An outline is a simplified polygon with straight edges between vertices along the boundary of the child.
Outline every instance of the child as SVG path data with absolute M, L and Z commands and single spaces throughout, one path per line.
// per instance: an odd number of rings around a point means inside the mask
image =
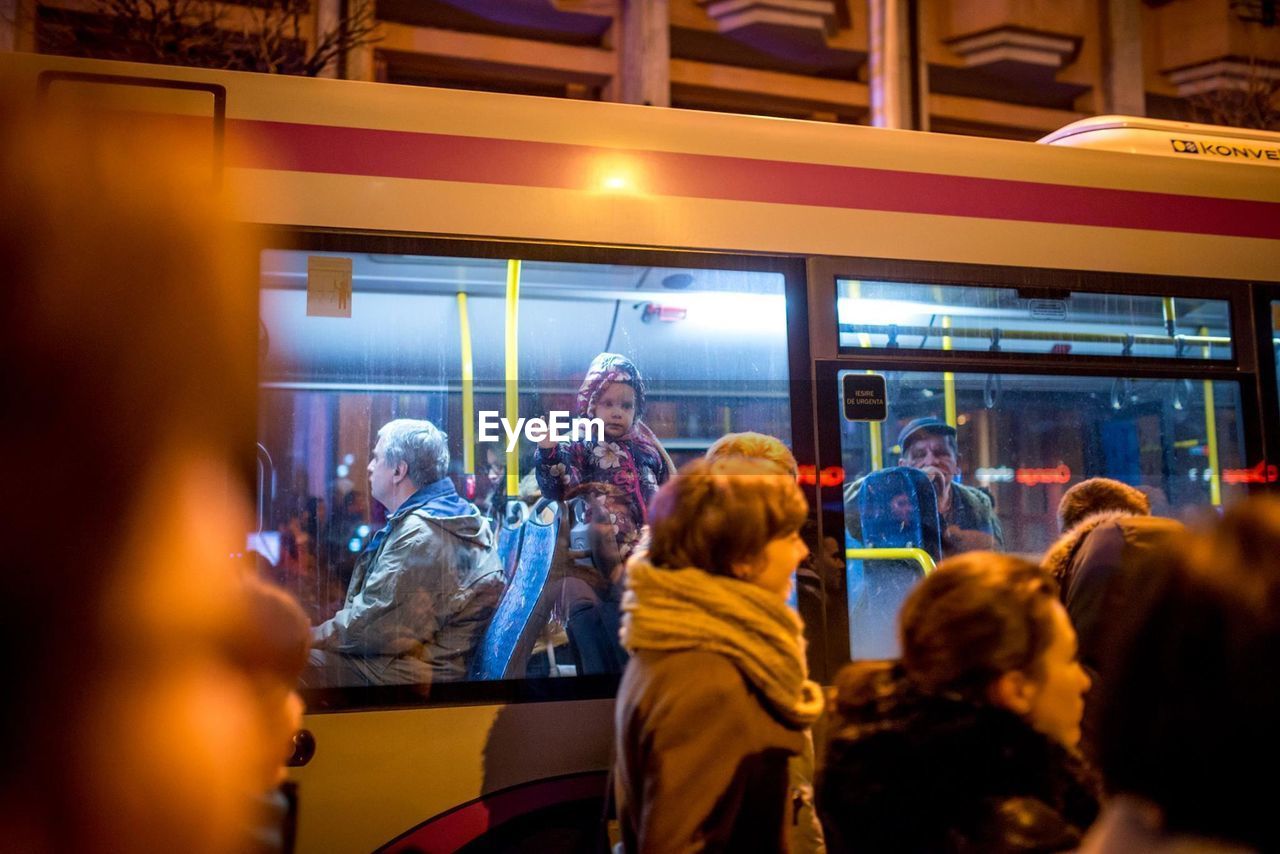
M 637 544 L 647 519 L 647 504 L 659 487 L 668 480 L 675 467 L 650 428 L 642 420 L 645 403 L 645 385 L 634 364 L 624 356 L 604 352 L 594 358 L 577 394 L 575 416 L 601 419 L 605 426 L 604 440 L 585 439 L 557 444 L 549 441 L 540 442 L 536 457 L 536 475 L 544 497 L 559 500 L 587 494 L 592 500 L 592 523 L 610 525 L 617 553 L 616 564 L 624 563 Z

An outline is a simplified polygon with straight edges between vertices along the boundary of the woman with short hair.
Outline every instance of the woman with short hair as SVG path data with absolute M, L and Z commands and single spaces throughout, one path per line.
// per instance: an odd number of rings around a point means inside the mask
M 881 852 L 1056 851 L 1074 848 L 1097 813 L 1096 788 L 1077 751 L 1084 696 L 1091 682 L 1076 659 L 1076 637 L 1049 574 L 1019 557 L 974 551 L 946 560 L 909 595 L 900 614 L 901 662 L 856 662 L 838 675 L 836 719 L 817 793 L 830 851 Z
M 807 679 L 801 619 L 786 604 L 794 569 L 808 552 L 798 534 L 808 508 L 792 474 L 768 461 L 731 457 L 690 463 L 657 493 L 649 509 L 651 540 L 647 553 L 633 557 L 628 566 L 621 641 L 632 655 L 622 680 L 616 707 L 617 756 L 616 791 L 624 848 L 630 852 L 786 850 L 785 833 L 789 820 L 787 760 L 802 750 L 805 730 L 823 709 L 821 691 Z

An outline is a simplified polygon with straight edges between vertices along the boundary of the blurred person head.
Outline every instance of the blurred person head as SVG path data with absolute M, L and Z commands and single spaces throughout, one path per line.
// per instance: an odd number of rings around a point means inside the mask
M 1134 576 L 1140 583 L 1129 590 L 1127 610 L 1115 615 L 1110 658 L 1103 664 L 1099 719 L 1099 761 L 1108 789 L 1117 794 L 1136 795 L 1158 807 L 1163 832 L 1223 839 L 1259 850 L 1280 850 L 1280 830 L 1271 814 L 1272 792 L 1265 783 L 1280 758 L 1280 655 L 1280 499 L 1256 496 L 1228 508 L 1222 518 L 1172 540 Z
M 1150 503 L 1146 493 L 1119 481 L 1103 477 L 1085 479 L 1066 490 L 1059 503 L 1058 514 L 1060 529 L 1064 532 L 1069 531 L 1085 518 L 1102 512 L 1116 512 L 1144 516 L 1150 514 Z
M 950 507 L 951 485 L 960 471 L 960 456 L 957 449 L 955 428 L 934 417 L 922 417 L 911 420 L 899 433 L 898 444 L 901 450 L 899 464 L 923 471 L 929 478 L 937 494 L 940 513 Z
M 647 558 L 655 567 L 673 569 L 695 567 L 709 573 L 746 580 L 786 597 L 793 571 L 809 552 L 798 533 L 807 515 L 807 505 L 792 473 L 771 461 L 737 456 L 713 460 L 693 460 L 656 493 L 649 509 L 650 541 Z
M 258 653 L 243 646 L 249 614 L 230 552 L 242 550 L 249 525 L 244 482 L 232 468 L 253 444 L 256 273 L 253 254 L 227 222 L 213 186 L 206 139 L 204 155 L 137 117 L 54 116 L 0 90 L 0 269 L 5 270 L 6 331 L 0 336 L 6 397 L 15 407 L 0 427 L 9 481 L 22 500 L 13 503 L 15 537 L 4 551 L 8 611 L 0 624 L 0 646 L 21 665 L 7 672 L 0 735 L 0 824 L 7 844 L 26 851 L 82 850 L 218 852 L 239 849 L 268 756 L 280 760 L 244 662 Z
M 246 619 L 240 635 L 242 664 L 255 686 L 255 694 L 261 705 L 270 743 L 276 747 L 276 754 L 264 753 L 261 778 L 264 789 L 282 782 L 285 775 L 284 762 L 293 752 L 292 737 L 301 727 L 304 704 L 295 687 L 307 662 L 310 643 L 310 623 L 297 601 L 286 591 L 253 575 L 245 575 L 243 579 Z
M 794 476 L 798 476 L 798 465 L 793 454 L 781 440 L 769 435 L 749 431 L 738 433 L 728 433 L 712 443 L 704 455 L 707 460 L 715 460 L 735 456 L 761 459 L 769 461 L 779 466 Z
M 905 600 L 900 616 L 902 663 L 908 678 L 926 693 L 958 696 L 976 703 L 989 703 L 1014 711 L 1036 730 L 1070 748 L 1079 743 L 1084 695 L 1091 683 L 1076 657 L 1076 637 L 1051 576 L 1035 565 L 1017 557 L 989 552 L 971 552 L 944 560 Z
M 435 482 L 447 476 L 450 458 L 447 435 L 428 420 L 396 419 L 385 424 L 378 430 L 378 437 L 368 466 L 372 497 L 392 512 L 421 487 Z

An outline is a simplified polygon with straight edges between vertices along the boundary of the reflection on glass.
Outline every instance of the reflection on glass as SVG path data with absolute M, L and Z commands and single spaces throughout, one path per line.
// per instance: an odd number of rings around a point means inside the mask
M 318 649 L 359 657 L 358 674 L 324 675 L 308 685 L 424 683 L 522 675 L 570 675 L 621 666 L 598 663 L 588 630 L 569 622 L 572 600 L 557 596 L 551 611 L 505 607 L 503 596 L 471 596 L 471 581 L 492 580 L 491 568 L 471 559 L 443 574 L 438 558 L 421 571 L 379 574 L 371 557 L 399 544 L 412 562 L 416 547 L 400 520 L 407 512 L 422 517 L 418 539 L 462 525 L 471 544 L 490 539 L 507 595 L 519 587 L 556 548 L 555 526 L 564 523 L 585 539 L 581 518 L 554 521 L 550 509 L 530 510 L 542 492 L 534 475 L 538 443 L 527 437 L 518 420 L 577 410 L 579 389 L 596 355 L 615 352 L 629 360 L 646 384 L 642 417 L 660 464 L 634 466 L 638 495 L 651 495 L 657 471 L 697 456 L 726 431 L 756 430 L 791 442 L 783 277 L 776 273 L 526 261 L 521 265 L 518 309 L 517 412 L 507 412 L 507 264 L 506 260 L 350 254 L 353 274 L 350 318 L 307 315 L 307 252 L 264 251 L 261 261 L 261 531 L 252 532 L 263 569 L 298 595 L 325 637 L 347 637 L 329 622 L 382 596 L 387 624 L 372 636 L 394 639 L 374 650 L 349 640 L 317 640 Z M 375 450 L 380 428 L 399 419 L 425 420 L 446 434 L 444 476 L 422 475 L 407 493 L 381 482 Z M 622 464 L 639 454 L 635 426 L 586 449 L 594 466 Z M 519 431 L 510 457 L 501 428 L 497 442 L 481 442 L 475 424 L 488 411 Z M 499 620 L 542 620 L 531 632 L 494 625 Z M 443 667 L 440 645 L 468 646 Z M 589 558 L 580 575 L 595 582 L 602 573 Z M 396 578 L 409 580 L 408 589 L 378 589 Z M 487 637 L 495 661 L 478 662 Z M 537 601 L 547 590 L 521 590 Z M 469 620 L 476 631 L 458 629 L 459 619 Z M 478 523 L 455 521 L 473 512 Z
M 1280 385 L 1280 301 L 1273 301 L 1271 304 L 1272 326 L 1272 347 L 1276 364 L 1277 383 Z
M 971 549 L 996 548 L 1038 557 L 1058 537 L 1057 508 L 1065 489 L 1087 477 L 1104 476 L 1133 485 L 1148 495 L 1154 514 L 1177 518 L 1245 495 L 1241 474 L 1247 470 L 1238 383 L 1221 381 L 956 373 L 948 380 L 942 373 L 894 372 L 887 373 L 888 418 L 883 424 L 841 421 L 847 546 L 888 545 L 894 536 L 928 544 L 928 524 L 899 525 L 891 502 L 897 500 L 907 517 L 924 503 L 937 501 L 935 542 L 942 557 Z M 848 562 L 853 656 L 864 659 L 897 654 L 893 624 L 902 599 L 921 574 L 916 566 L 891 561 L 853 560 Z M 879 474 L 900 465 L 923 473 L 916 491 L 878 489 Z M 954 395 L 955 424 L 946 423 L 947 396 Z
M 1225 359 L 1232 357 L 1228 301 L 1212 299 L 1091 293 L 1049 290 L 912 284 L 837 279 L 839 342 L 842 350 L 876 347 L 1150 358 Z

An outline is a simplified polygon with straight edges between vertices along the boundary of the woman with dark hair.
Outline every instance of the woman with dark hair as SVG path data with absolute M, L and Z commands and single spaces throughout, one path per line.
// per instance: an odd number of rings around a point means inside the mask
M 808 509 L 792 474 L 768 461 L 734 458 L 692 462 L 658 492 L 650 508 L 651 541 L 647 553 L 633 557 L 627 567 L 622 640 L 630 654 L 616 705 L 616 792 L 623 843 L 627 852 L 785 850 L 789 822 L 788 759 L 802 751 L 805 730 L 823 709 L 820 689 L 807 679 L 800 618 L 786 604 L 793 572 L 807 551 L 798 533 Z
M 856 662 L 838 674 L 836 710 L 824 768 L 818 784 L 818 801 L 830 851 L 905 852 L 1047 852 L 1074 848 L 1098 811 L 1090 775 L 1076 752 L 1088 678 L 1076 659 L 1075 636 L 1051 577 L 1031 563 L 1015 557 L 987 552 L 972 552 L 946 560 L 908 596 L 900 615 L 901 662 Z
M 1280 829 L 1274 817 L 1275 788 L 1268 784 L 1280 759 L 1280 501 L 1267 496 L 1239 503 L 1208 529 L 1182 535 L 1126 576 L 1126 612 L 1115 614 L 1099 707 L 1099 762 L 1112 801 L 1080 850 L 1096 854 L 1127 851 L 1280 851 Z

